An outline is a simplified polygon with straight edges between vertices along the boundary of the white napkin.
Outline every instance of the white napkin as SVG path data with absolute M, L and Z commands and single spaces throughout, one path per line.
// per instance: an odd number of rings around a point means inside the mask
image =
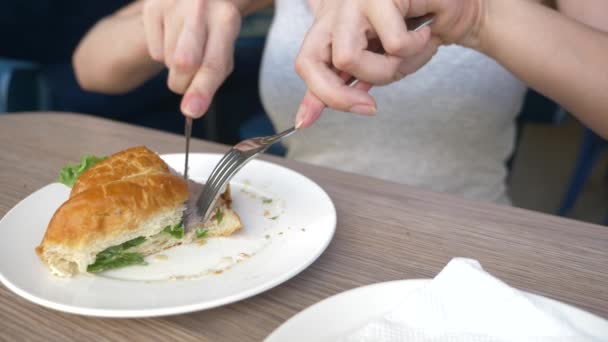
M 537 305 L 521 292 L 511 287 L 484 271 L 478 262 L 470 259 L 456 258 L 451 261 L 436 277 L 425 286 L 403 298 L 395 298 L 397 305 L 391 312 L 366 324 L 342 340 L 346 342 L 365 341 L 458 342 L 547 341 L 555 342 L 568 341 L 600 341 L 587 335 L 584 331 L 580 331 L 565 318 L 551 312 L 546 312 L 547 309 Z

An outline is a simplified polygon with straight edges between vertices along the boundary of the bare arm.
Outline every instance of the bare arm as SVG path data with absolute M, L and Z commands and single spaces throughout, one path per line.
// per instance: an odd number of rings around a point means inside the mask
M 296 62 L 296 69 L 309 88 L 299 108 L 296 122 L 299 127 L 308 127 L 318 118 L 325 104 L 333 108 L 363 114 L 372 113 L 375 105 L 372 98 L 364 91 L 369 88 L 353 89 L 344 86 L 332 67 L 372 84 L 381 84 L 393 82 L 418 69 L 430 59 L 440 44 L 459 44 L 476 49 L 495 59 L 532 87 L 555 100 L 604 137 L 608 137 L 608 70 L 608 32 L 608 22 L 604 19 L 608 10 L 608 0 L 559 0 L 559 8 L 565 15 L 540 5 L 540 0 L 317 0 L 320 5 L 315 22 L 306 37 Z M 430 13 L 435 14 L 431 38 L 422 34 L 408 37 L 400 17 L 417 16 Z M 366 49 L 370 33 L 377 35 L 389 56 L 373 55 Z M 364 62 L 366 56 L 375 58 L 376 62 Z M 420 51 L 420 41 L 426 41 L 426 46 Z M 361 112 L 362 103 L 369 110 Z M 356 29 L 364 23 L 366 30 Z
M 608 32 L 608 23 L 603 17 L 608 11 L 608 2 L 599 0 L 560 1 L 560 10 L 573 19 L 526 0 L 489 0 L 481 34 L 479 50 L 494 58 L 533 88 L 558 102 L 587 125 L 604 137 L 608 137 L 608 62 Z
M 156 61 L 150 56 L 142 16 L 145 0 L 139 0 L 118 11 L 112 15 L 99 21 L 87 34 L 81 41 L 73 56 L 73 63 L 77 79 L 80 85 L 87 90 L 110 94 L 118 94 L 127 92 L 137 87 L 158 73 L 166 66 L 162 62 Z M 272 3 L 272 0 L 227 0 L 233 2 L 239 9 L 243 15 L 247 15 Z
M 144 1 L 137 1 L 125 7 L 114 14 L 99 21 L 86 35 L 79 44 L 73 56 L 73 64 L 78 82 L 86 90 L 110 94 L 117 94 L 126 92 L 135 88 L 162 70 L 163 65 L 153 60 L 148 53 L 141 13 Z

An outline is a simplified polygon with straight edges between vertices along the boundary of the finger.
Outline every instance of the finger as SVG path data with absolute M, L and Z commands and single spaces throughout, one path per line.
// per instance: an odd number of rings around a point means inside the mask
M 404 17 L 408 9 L 406 7 L 403 12 L 391 1 L 372 1 L 366 2 L 366 9 L 367 17 L 379 38 L 382 43 L 382 47 L 388 55 L 404 57 L 412 56 L 421 52 L 428 42 L 430 38 L 430 29 L 424 29 L 417 31 L 409 31 L 405 23 Z
M 395 81 L 399 70 L 399 65 L 403 62 L 403 58 L 399 57 L 382 55 L 367 50 L 363 50 L 355 54 L 355 56 L 349 56 L 350 60 L 346 63 L 342 63 L 334 59 L 334 64 L 339 70 L 347 72 L 360 80 L 377 85 L 384 85 Z
M 401 58 L 377 53 L 367 50 L 369 44 L 366 35 L 367 28 L 371 26 L 366 17 L 361 16 L 359 12 L 354 12 L 346 10 L 340 17 L 340 25 L 335 25 L 332 43 L 332 64 L 339 70 L 347 72 L 352 75 L 361 80 L 376 84 L 385 84 L 391 82 L 401 62 Z
M 295 125 L 296 129 L 303 128 L 308 128 L 319 119 L 322 112 L 326 107 L 324 103 L 315 95 L 311 92 L 307 91 L 300 105 L 300 108 L 296 116 Z M 366 92 L 370 90 L 372 86 L 370 83 L 359 81 L 354 86 L 355 88 Z M 341 73 L 340 78 L 346 81 L 352 77 L 346 73 Z
M 159 62 L 164 62 L 164 51 L 163 42 L 164 38 L 163 21 L 164 1 L 150 0 L 145 2 L 143 9 L 143 21 L 148 51 L 152 59 Z
M 202 63 L 206 36 L 205 22 L 203 2 L 199 1 L 192 1 L 184 4 L 190 5 L 185 12 L 186 16 L 182 30 L 178 38 L 173 55 L 172 64 L 169 74 L 168 83 L 170 89 L 178 93 L 184 93 L 191 82 L 196 72 L 200 67 Z
M 167 67 L 171 68 L 173 64 L 173 59 L 175 48 L 179 35 L 182 30 L 183 26 L 183 20 L 175 8 L 173 8 L 170 14 L 164 16 L 163 25 L 163 34 L 164 32 L 163 47 L 164 61 Z
M 310 91 L 315 94 L 326 104 L 332 108 L 343 111 L 351 111 L 362 114 L 373 114 L 375 111 L 375 103 L 372 97 L 364 91 L 346 86 L 343 80 L 328 66 L 331 62 L 331 54 L 329 30 L 324 27 L 325 23 L 318 23 L 313 25 L 305 38 L 301 49 L 296 61 L 296 70 L 300 77 L 304 80 Z M 300 109 L 307 110 L 305 107 Z
M 440 39 L 434 36 L 427 44 L 419 54 L 410 57 L 404 60 L 404 62 L 400 65 L 399 70 L 400 74 L 404 77 L 415 72 L 428 63 L 436 53 L 441 43 Z
M 187 91 L 182 104 L 182 112 L 186 115 L 195 118 L 201 117 L 207 110 L 216 91 L 230 73 L 233 67 L 234 44 L 240 27 L 240 14 L 236 8 L 225 3 L 221 2 L 217 2 L 213 11 L 213 15 L 209 17 L 209 22 L 207 27 L 208 33 L 208 37 L 202 63 Z
M 317 121 L 326 106 L 320 99 L 309 90 L 305 94 L 299 107 L 299 109 L 296 115 L 295 124 L 296 129 L 305 128 L 310 127 L 313 123 Z

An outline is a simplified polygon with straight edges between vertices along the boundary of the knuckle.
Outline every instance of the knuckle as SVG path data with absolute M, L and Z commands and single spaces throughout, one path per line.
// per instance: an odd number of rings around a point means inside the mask
M 306 72 L 307 67 L 306 64 L 307 64 L 305 59 L 301 56 L 298 56 L 295 61 L 294 66 L 296 72 L 299 76 L 303 78 Z
M 206 72 L 212 73 L 215 74 L 222 74 L 222 75 L 226 74 L 230 72 L 230 65 L 228 65 L 233 63 L 224 63 L 219 61 L 213 60 L 208 60 L 203 63 L 203 64 L 201 68 L 202 69 Z
M 391 81 L 390 79 L 389 81 L 391 82 L 395 82 L 400 80 L 408 76 L 409 72 L 407 66 L 405 67 L 399 67 L 393 72 Z
M 173 63 L 175 68 L 184 71 L 192 71 L 198 68 L 199 62 L 194 54 L 186 52 L 179 51 L 174 55 Z
M 346 112 L 348 111 L 350 106 L 346 103 L 346 101 L 331 97 L 329 97 L 323 101 L 329 106 L 329 107 L 334 109 L 335 110 Z M 336 96 L 336 97 L 340 98 L 344 97 L 340 97 Z
M 229 60 L 227 64 L 226 62 L 226 74 L 231 74 L 234 69 L 234 62 L 235 61 L 231 60 L 230 61 Z
M 148 0 L 144 2 L 142 9 L 142 13 L 146 16 L 154 12 L 159 5 L 160 1 L 158 0 Z
M 182 83 L 175 77 L 174 77 L 170 75 L 168 79 L 167 80 L 167 85 L 170 90 L 175 93 L 179 94 L 183 94 L 186 90 Z
M 335 67 L 342 71 L 347 71 L 352 70 L 356 63 L 356 61 L 355 56 L 351 53 L 347 52 L 343 52 L 337 51 L 332 58 L 332 62 Z
M 230 2 L 225 1 L 221 1 L 216 3 L 215 15 L 217 15 L 218 20 L 223 24 L 229 25 L 240 24 L 241 17 L 240 12 L 236 6 Z
M 402 54 L 406 47 L 406 41 L 404 37 L 396 36 L 390 36 L 392 37 L 385 39 L 387 40 L 383 42 L 383 47 L 387 54 L 397 56 Z
M 148 47 L 148 51 L 151 58 L 155 61 L 160 63 L 164 63 L 164 59 L 162 51 L 160 51 L 154 48 Z
M 186 3 L 191 7 L 186 10 L 190 13 L 187 13 L 192 15 L 199 16 L 205 12 L 205 8 L 207 5 L 207 1 L 205 0 L 194 0 L 196 1 L 191 1 Z

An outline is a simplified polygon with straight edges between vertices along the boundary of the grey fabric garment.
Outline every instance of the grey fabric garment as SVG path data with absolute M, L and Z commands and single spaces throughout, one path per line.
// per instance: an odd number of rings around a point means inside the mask
M 457 46 L 442 47 L 432 61 L 416 73 L 392 85 L 372 89 L 371 93 L 377 99 L 378 113 L 374 118 L 327 110 L 313 127 L 299 132 L 287 140 L 288 158 L 388 180 L 485 201 L 509 203 L 505 181 L 507 173 L 505 162 L 512 153 L 516 129 L 514 120 L 520 109 L 526 89 L 525 85 L 493 60 L 475 51 Z M 263 103 L 275 127 L 280 130 L 292 126 L 299 103 L 305 91 L 305 86 L 294 70 L 294 61 L 307 29 L 314 19 L 305 0 L 276 0 L 275 18 L 268 37 L 262 67 L 260 84 Z

